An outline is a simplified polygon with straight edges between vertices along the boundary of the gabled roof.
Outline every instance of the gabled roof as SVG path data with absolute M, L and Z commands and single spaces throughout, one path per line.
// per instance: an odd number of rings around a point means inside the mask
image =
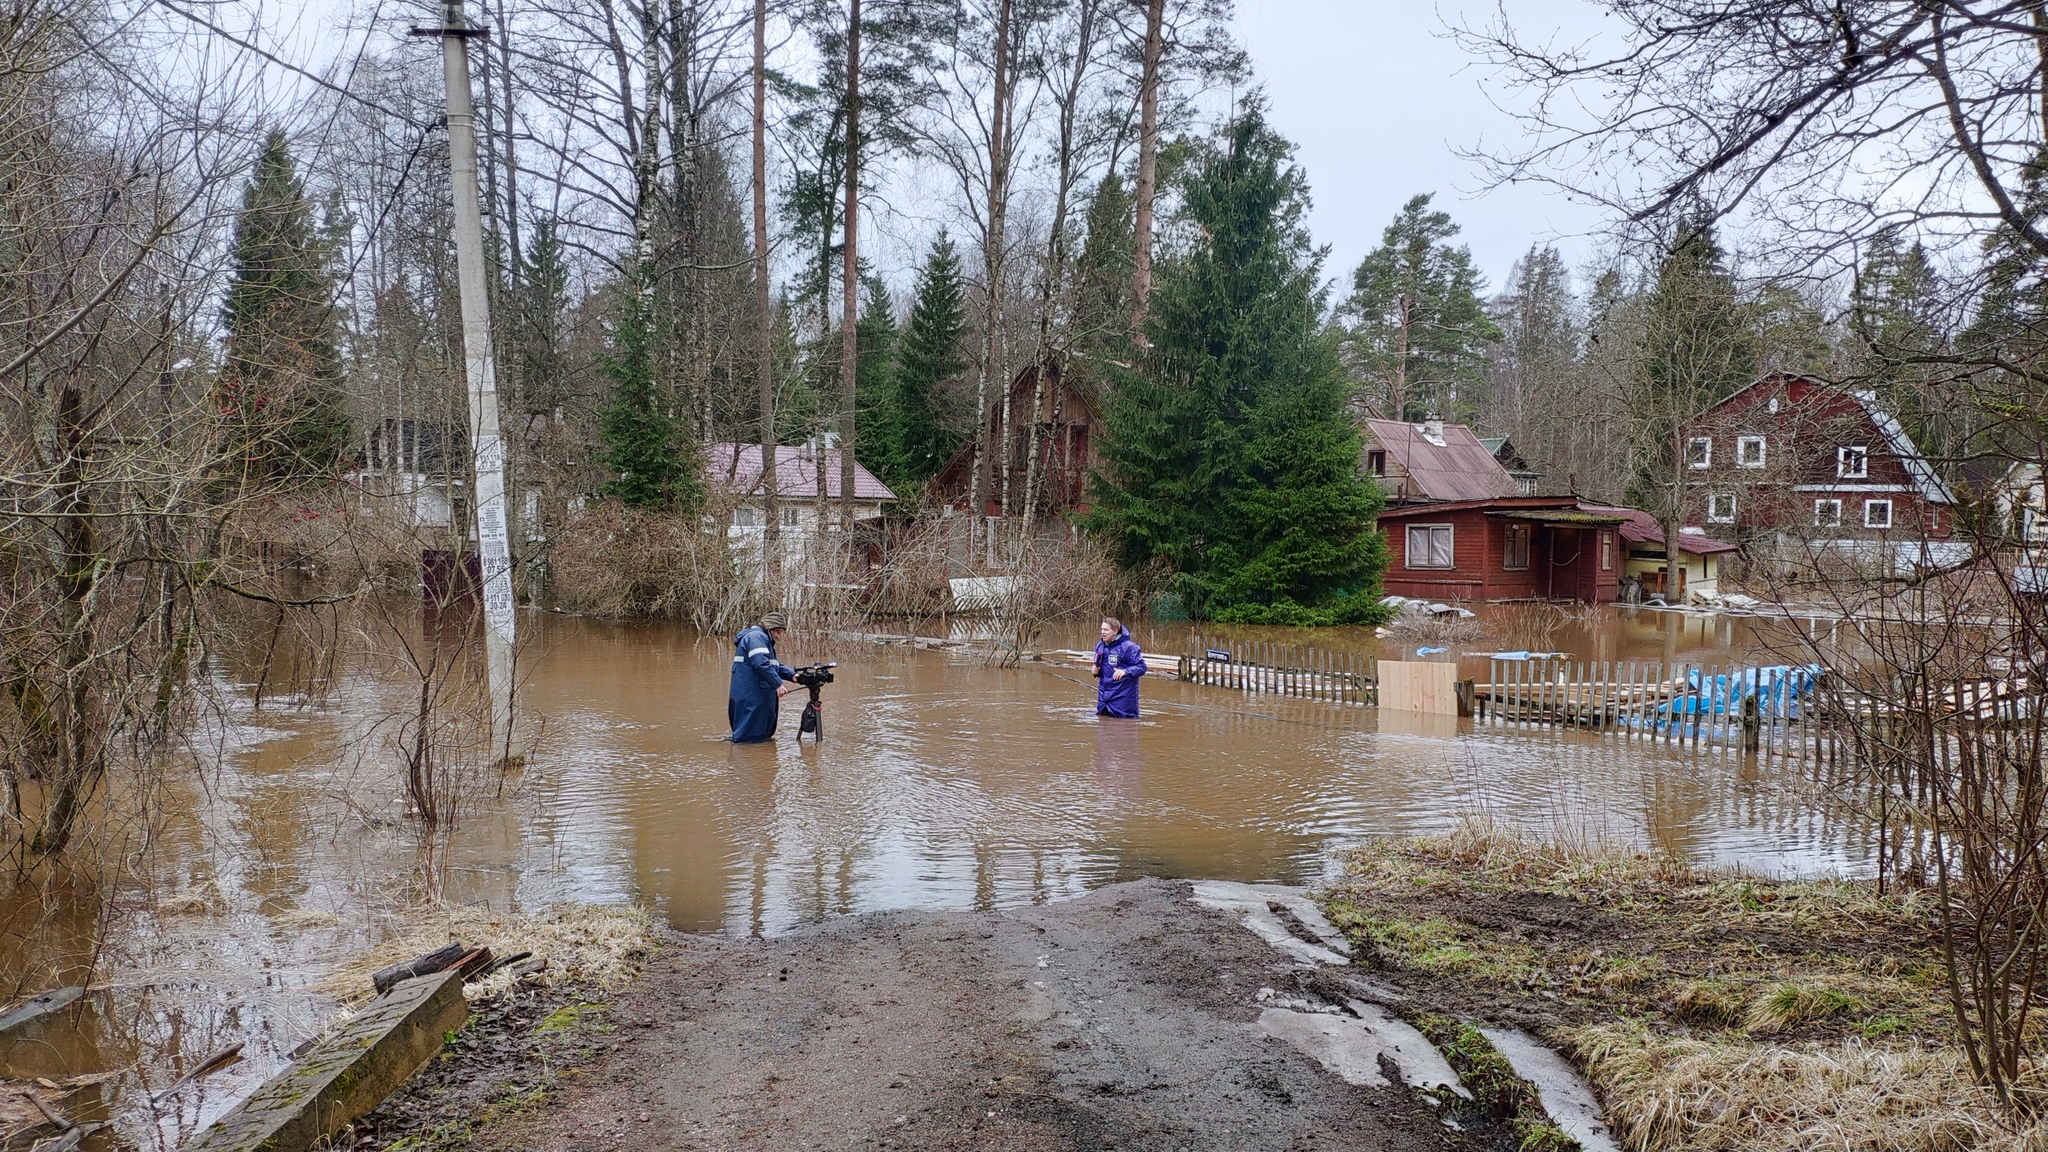
M 754 443 L 713 442 L 706 445 L 705 476 L 714 484 L 725 485 L 744 495 L 761 493 L 761 445 Z M 778 446 L 776 452 L 776 494 L 778 499 L 802 500 L 816 498 L 819 483 L 811 448 L 799 446 Z M 854 471 L 854 499 L 885 502 L 898 499 L 891 489 L 856 461 Z M 825 450 L 827 499 L 841 498 L 841 452 L 837 449 Z
M 1366 424 L 1374 439 L 1407 474 L 1412 495 L 1427 499 L 1451 501 L 1476 500 L 1520 494 L 1519 485 L 1465 424 L 1443 424 L 1441 445 L 1426 437 L 1422 426 L 1399 421 L 1368 419 Z
M 1887 440 L 1886 449 L 1907 471 L 1917 492 L 1930 503 L 1954 504 L 1954 495 L 1894 416 L 1884 408 L 1874 392 L 1869 390 L 1848 390 L 1811 376 L 1781 372 L 1766 375 L 1738 390 L 1713 406 L 1715 410 L 1733 407 L 1745 395 L 1767 384 L 1801 382 L 1813 388 L 1848 398 L 1859 406 L 1876 429 Z
M 1861 390 L 1850 394 L 1864 409 L 1875 426 L 1887 439 L 1891 451 L 1906 469 L 1923 498 L 1934 503 L 1954 504 L 1953 494 L 1911 440 L 1895 417 L 1881 406 L 1874 392 Z

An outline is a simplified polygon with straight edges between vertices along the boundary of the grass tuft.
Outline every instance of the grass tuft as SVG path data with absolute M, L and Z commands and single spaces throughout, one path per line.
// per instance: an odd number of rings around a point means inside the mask
M 1690 981 L 1679 989 L 1672 1001 L 1674 1017 L 1690 1023 L 1712 1026 L 1732 1026 L 1742 1021 L 1748 1012 L 1748 994 L 1742 986 L 1727 980 L 1709 978 Z
M 1857 1001 L 1841 989 L 1816 984 L 1787 982 L 1771 988 L 1750 1007 L 1743 1022 L 1752 1031 L 1764 1032 L 1790 1030 L 1811 1022 L 1854 1014 L 1858 1008 Z

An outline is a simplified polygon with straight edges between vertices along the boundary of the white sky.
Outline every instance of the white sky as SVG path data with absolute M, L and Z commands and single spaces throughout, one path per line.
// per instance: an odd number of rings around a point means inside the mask
M 1534 242 L 1555 242 L 1575 269 L 1592 254 L 1601 215 L 1549 189 L 1523 184 L 1483 193 L 1484 173 L 1458 151 L 1520 135 L 1516 122 L 1487 99 L 1488 70 L 1447 37 L 1445 27 L 1465 10 L 1482 19 L 1493 7 L 1488 0 L 1433 5 L 1417 0 L 1238 0 L 1237 31 L 1270 98 L 1273 125 L 1296 143 L 1315 198 L 1310 227 L 1317 242 L 1331 246 L 1328 273 L 1347 291 L 1352 271 L 1405 201 L 1416 193 L 1435 192 L 1435 206 L 1451 213 L 1492 291 L 1500 288 L 1512 263 Z M 1597 16 L 1588 0 L 1504 0 L 1518 28 L 1539 39 L 1563 27 L 1582 37 L 1598 29 Z

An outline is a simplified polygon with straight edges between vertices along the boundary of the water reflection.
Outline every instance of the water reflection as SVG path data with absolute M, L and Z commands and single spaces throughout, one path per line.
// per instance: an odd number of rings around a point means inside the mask
M 355 734 L 380 716 L 382 688 L 357 671 L 336 669 L 325 702 L 234 712 L 219 735 L 231 754 L 207 780 L 177 782 L 156 845 L 152 888 L 117 908 L 26 893 L 0 911 L 7 933 L 0 972 L 28 992 L 71 977 L 97 949 L 109 994 L 64 1067 L 144 1065 L 148 1082 L 119 1086 L 126 1098 L 169 1081 L 172 1053 L 192 1060 L 231 1039 L 251 1039 L 250 1060 L 170 1105 L 154 1131 L 172 1146 L 277 1067 L 335 1004 L 318 983 L 331 967 L 402 924 L 405 906 L 430 882 L 455 901 L 531 911 L 560 901 L 644 902 L 679 930 L 771 935 L 830 916 L 897 908 L 985 908 L 1055 899 L 1123 878 L 1153 875 L 1306 882 L 1328 874 L 1335 849 L 1368 835 L 1424 833 L 1478 814 L 1551 835 L 1615 840 L 1764 871 L 1865 871 L 1871 860 L 1867 832 L 1813 802 L 1823 785 L 1718 749 L 1685 749 L 1568 731 L 1522 731 L 1146 680 L 1141 720 L 1097 720 L 1086 673 L 1066 665 L 995 669 L 961 652 L 791 642 L 784 658 L 843 662 L 826 694 L 829 740 L 795 742 L 800 696 L 785 700 L 780 741 L 737 747 L 725 741 L 729 645 L 677 629 L 531 615 L 521 625 L 540 639 L 523 705 L 547 732 L 524 771 L 483 802 L 424 860 L 403 819 L 393 762 Z M 1546 643 L 1588 660 L 1715 658 L 1777 642 L 1756 622 L 1638 610 L 1565 622 Z M 1375 650 L 1369 633 L 1216 629 L 1203 635 Z M 1137 638 L 1171 667 L 1187 630 L 1140 624 Z M 1086 647 L 1094 624 L 1081 620 L 1047 646 Z

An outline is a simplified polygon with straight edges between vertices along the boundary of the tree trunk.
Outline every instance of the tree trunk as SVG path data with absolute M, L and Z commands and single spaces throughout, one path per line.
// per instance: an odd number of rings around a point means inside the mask
M 842 544 L 851 549 L 855 507 L 855 459 L 859 299 L 857 238 L 858 222 L 860 102 L 859 85 L 861 41 L 861 0 L 849 0 L 846 112 L 846 170 L 843 232 L 842 399 L 840 459 Z
M 1159 124 L 1158 112 L 1160 79 L 1163 50 L 1163 20 L 1165 0 L 1147 0 L 1140 106 L 1140 146 L 1136 194 L 1134 230 L 1135 252 L 1133 338 L 1139 347 L 1148 346 L 1144 334 L 1152 277 L 1151 255 L 1156 187 Z
M 761 450 L 761 478 L 764 514 L 764 572 L 771 596 L 780 597 L 779 570 L 780 523 L 777 496 L 777 443 L 772 336 L 773 324 L 769 268 L 765 73 L 767 0 L 755 0 L 752 126 L 753 158 L 752 176 L 756 343 L 756 360 Z
M 977 375 L 976 436 L 970 484 L 970 554 L 978 531 L 982 530 L 987 494 L 982 484 L 990 455 L 988 442 L 989 410 L 988 389 L 991 373 L 996 374 L 1006 401 L 1007 381 L 1001 379 L 1001 367 L 998 363 L 1002 264 L 1007 187 L 1007 144 L 1011 54 L 1009 43 L 1013 0 L 1001 0 L 994 38 L 994 87 L 989 136 L 988 210 L 984 255 L 986 311 L 983 354 Z

